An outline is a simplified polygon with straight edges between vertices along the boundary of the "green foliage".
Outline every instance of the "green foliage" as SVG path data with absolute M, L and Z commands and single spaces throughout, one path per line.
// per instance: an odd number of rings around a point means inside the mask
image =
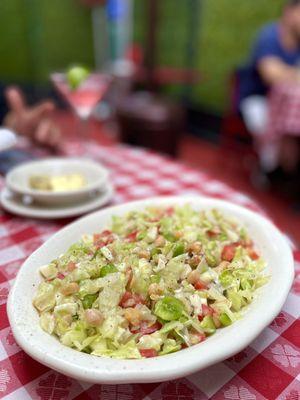
M 1 60 L 0 67 L 0 78 L 15 79 L 21 78 L 24 80 L 30 79 L 32 75 L 29 67 L 30 63 L 30 49 L 28 41 L 22 40 L 27 34 L 27 28 L 24 17 L 24 6 L 22 0 L 2 0 L 0 3 L 0 47 Z
M 264 24 L 279 17 L 284 0 L 243 0 L 203 0 L 202 17 L 199 47 L 199 68 L 205 77 L 204 82 L 197 87 L 194 93 L 194 99 L 208 107 L 220 110 L 226 105 L 226 91 L 228 87 L 228 76 L 235 67 L 246 60 L 258 30 Z
M 93 53 L 92 30 L 89 9 L 82 6 L 78 0 L 0 0 L 0 51 L 1 55 L 0 72 L 1 80 L 13 81 L 47 82 L 50 71 L 64 69 L 74 62 L 93 67 Z

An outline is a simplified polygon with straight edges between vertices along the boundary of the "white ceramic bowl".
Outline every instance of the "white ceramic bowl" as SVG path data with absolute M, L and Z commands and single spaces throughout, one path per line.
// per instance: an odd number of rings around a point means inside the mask
M 19 345 L 33 358 L 54 369 L 77 379 L 98 383 L 124 383 L 164 381 L 187 375 L 225 359 L 242 350 L 276 317 L 284 303 L 291 286 L 294 274 L 292 253 L 286 241 L 277 229 L 267 220 L 251 211 L 224 201 L 200 197 L 169 197 L 143 200 L 109 208 L 97 212 L 80 219 L 63 229 L 53 236 L 27 259 L 21 268 L 9 296 L 8 305 L 8 314 L 13 333 Z M 112 215 L 119 215 L 131 210 L 138 210 L 150 205 L 184 204 L 189 203 L 196 209 L 217 208 L 238 218 L 248 229 L 257 246 L 268 263 L 267 272 L 271 274 L 270 282 L 260 289 L 256 298 L 247 310 L 243 318 L 232 325 L 222 329 L 202 343 L 176 353 L 153 358 L 137 360 L 118 360 L 88 355 L 64 346 L 56 339 L 40 329 L 38 315 L 31 302 L 40 279 L 38 271 L 39 267 L 61 254 L 84 233 L 92 233 L 105 227 L 110 221 Z
M 46 205 L 58 205 L 73 204 L 85 200 L 93 195 L 95 191 L 99 191 L 106 184 L 108 176 L 108 171 L 99 164 L 91 160 L 83 158 L 73 158 L 55 157 L 32 161 L 24 163 L 10 170 L 6 177 L 6 186 L 12 191 L 23 196 L 30 196 L 35 202 Z M 87 181 L 86 185 L 80 189 L 64 191 L 54 192 L 49 191 L 32 189 L 29 185 L 29 178 L 33 175 L 54 175 L 71 174 L 73 173 L 82 174 Z

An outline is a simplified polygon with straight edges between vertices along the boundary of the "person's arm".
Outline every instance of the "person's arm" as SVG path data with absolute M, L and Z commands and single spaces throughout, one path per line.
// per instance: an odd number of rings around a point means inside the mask
M 261 77 L 268 86 L 270 86 L 284 82 L 296 83 L 300 83 L 300 69 L 289 65 L 285 63 L 279 58 L 275 56 L 270 56 L 265 57 L 261 59 L 257 62 L 257 69 Z
M 9 111 L 7 113 L 2 122 L 4 126 L 21 135 L 24 135 L 40 144 L 52 147 L 56 147 L 60 141 L 60 133 L 58 127 L 53 122 L 50 117 L 51 113 L 54 109 L 54 104 L 50 101 L 44 101 L 33 106 L 28 106 L 25 101 L 22 91 L 16 87 L 8 87 L 4 92 Z

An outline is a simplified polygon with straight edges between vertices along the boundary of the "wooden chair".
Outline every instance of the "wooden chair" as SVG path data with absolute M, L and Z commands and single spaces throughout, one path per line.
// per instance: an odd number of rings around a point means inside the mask
M 241 77 L 245 72 L 245 68 L 241 67 L 236 69 L 231 75 L 229 79 L 229 106 L 224 114 L 221 126 L 220 138 L 221 150 L 227 154 L 229 152 L 233 154 L 232 163 L 239 162 L 242 167 L 250 172 L 249 169 L 255 168 L 257 163 L 257 156 L 253 146 L 253 140 L 251 135 L 246 126 L 240 111 L 239 108 L 240 94 L 241 96 L 240 85 Z M 226 166 L 230 168 L 232 166 L 228 165 Z
M 192 69 L 180 69 L 157 66 L 157 37 L 159 6 L 158 0 L 147 0 L 147 12 L 145 57 L 144 62 L 139 67 L 133 79 L 135 84 L 143 84 L 144 90 L 133 91 L 128 93 L 118 104 L 116 110 L 117 119 L 119 123 L 121 140 L 128 143 L 149 148 L 166 153 L 172 156 L 176 156 L 180 135 L 184 131 L 186 115 L 183 107 L 179 104 L 163 97 L 159 94 L 159 90 L 162 85 L 170 83 L 184 84 L 189 85 L 196 83 L 199 79 L 199 73 Z

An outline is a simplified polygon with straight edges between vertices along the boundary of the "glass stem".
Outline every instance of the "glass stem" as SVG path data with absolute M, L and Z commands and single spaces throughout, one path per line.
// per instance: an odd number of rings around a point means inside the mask
M 78 136 L 80 144 L 80 151 L 81 155 L 86 156 L 88 156 L 88 143 L 89 139 L 88 135 L 89 119 L 90 118 L 77 117 L 79 118 L 78 129 Z

